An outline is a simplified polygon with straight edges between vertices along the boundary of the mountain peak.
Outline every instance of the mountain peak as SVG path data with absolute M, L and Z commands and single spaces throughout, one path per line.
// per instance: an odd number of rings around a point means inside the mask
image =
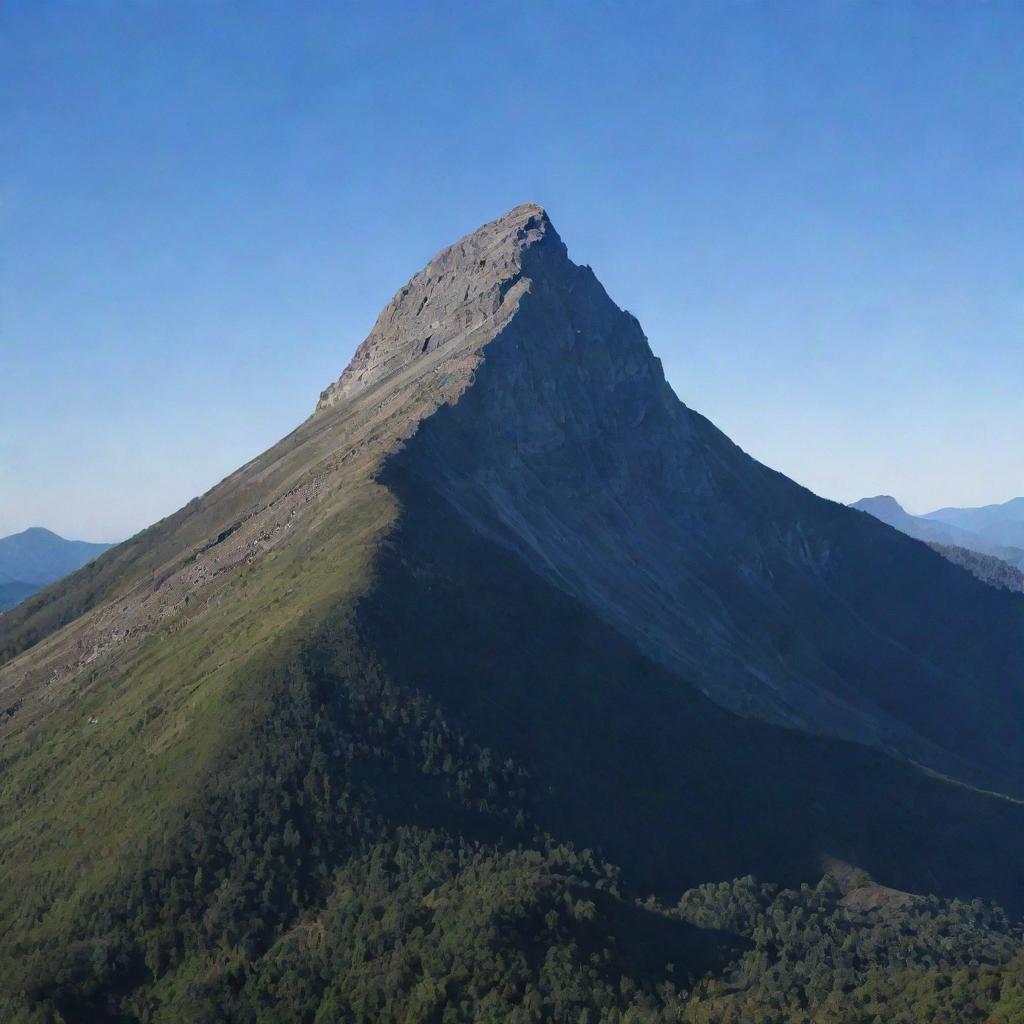
M 17 534 L 11 535 L 29 538 L 45 538 L 59 540 L 65 539 L 54 532 L 44 527 L 34 526 L 26 529 Z
M 879 518 L 883 518 L 887 515 L 906 515 L 905 509 L 892 495 L 878 495 L 871 497 L 866 497 L 852 503 L 851 507 L 862 511 L 868 512 Z
M 551 269 L 568 262 L 567 250 L 543 207 L 536 204 L 520 204 L 444 249 L 398 291 L 379 316 L 371 332 L 360 345 L 340 378 L 321 393 L 317 409 L 324 409 L 416 364 L 421 369 L 434 368 L 441 353 L 478 345 L 483 333 L 493 335 L 511 314 L 520 295 L 527 287 L 523 282 L 526 262 L 535 270 L 544 265 Z
M 513 223 L 526 225 L 535 220 L 552 228 L 550 220 L 546 211 L 541 205 L 534 203 L 523 203 L 512 208 L 500 217 L 478 229 L 478 233 L 486 230 L 494 225 L 504 223 Z

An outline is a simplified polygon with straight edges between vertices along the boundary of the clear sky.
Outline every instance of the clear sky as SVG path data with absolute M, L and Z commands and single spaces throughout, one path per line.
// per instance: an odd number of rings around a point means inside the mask
M 591 264 L 617 302 L 638 315 L 678 394 L 760 459 L 835 500 L 892 492 L 912 510 L 1003 501 L 1024 491 L 1024 6 L 984 2 L 482 2 L 408 4 L 235 0 L 3 0 L 0 24 L 0 535 L 38 524 L 84 540 L 118 540 L 175 509 L 294 427 L 341 370 L 389 296 L 439 248 L 521 201 L 544 203 L 576 261 Z

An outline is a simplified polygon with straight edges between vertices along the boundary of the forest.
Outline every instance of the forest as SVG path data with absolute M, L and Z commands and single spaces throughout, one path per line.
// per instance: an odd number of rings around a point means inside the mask
M 281 664 L 257 741 L 222 764 L 217 786 L 197 796 L 179 824 L 113 887 L 82 899 L 57 922 L 42 902 L 27 899 L 2 944 L 3 1020 L 18 1024 L 98 1021 L 151 1024 L 179 1021 L 278 1024 L 571 1021 L 586 1024 L 675 1021 L 702 1024 L 829 1022 L 1014 1022 L 1024 1019 L 1024 937 L 1020 926 L 993 903 L 915 896 L 876 885 L 864 874 L 836 864 L 816 884 L 787 889 L 749 877 L 693 887 L 673 903 L 630 889 L 618 869 L 593 852 L 547 836 L 531 819 L 535 780 L 525 768 L 469 741 L 427 696 L 393 684 L 378 665 L 360 661 L 344 626 Z

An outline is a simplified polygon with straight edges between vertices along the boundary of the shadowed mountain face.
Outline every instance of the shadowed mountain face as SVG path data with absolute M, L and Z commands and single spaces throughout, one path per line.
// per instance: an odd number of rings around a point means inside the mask
M 534 774 L 532 813 L 544 828 L 601 851 L 613 862 L 628 866 L 627 877 L 642 889 L 668 896 L 701 880 L 755 873 L 791 884 L 816 876 L 827 858 L 855 864 L 895 886 L 913 891 L 984 892 L 1015 907 L 1024 894 L 1013 848 L 995 837 L 1001 827 L 1016 835 L 1024 828 L 1024 811 L 1018 802 L 996 798 L 948 782 L 868 747 L 770 725 L 725 711 L 640 651 L 576 599 L 552 588 L 501 543 L 466 531 L 456 509 L 412 478 L 389 481 L 416 515 L 404 518 L 380 563 L 376 585 L 359 607 L 359 631 L 392 678 L 414 684 L 451 712 L 481 744 L 530 767 Z M 982 856 L 977 845 L 979 834 L 994 837 Z
M 428 420 L 389 465 L 392 473 L 410 473 L 444 498 L 471 529 L 505 546 L 555 586 L 569 593 L 652 657 L 731 710 L 816 732 L 872 743 L 948 772 L 1020 790 L 1021 763 L 1015 727 L 993 726 L 993 711 L 1001 706 L 1015 718 L 1021 706 L 1024 653 L 1020 607 L 952 572 L 939 559 L 840 506 L 824 501 L 749 458 L 706 420 L 678 402 L 634 317 L 617 309 L 589 269 L 573 264 L 547 219 L 538 212 L 525 219 L 522 255 L 505 271 L 510 288 L 527 284 L 513 316 L 486 345 L 471 388 Z M 419 326 L 415 311 L 450 307 L 464 291 L 464 276 L 439 264 L 431 267 L 400 296 L 390 321 Z M 395 345 L 395 375 L 437 374 L 413 344 Z M 474 350 L 473 340 L 456 338 L 440 358 Z M 353 361 L 359 367 L 378 343 L 374 335 Z
M 48 530 L 36 527 L 0 539 L 0 611 L 10 608 L 45 586 L 52 583 L 97 557 L 112 545 L 67 540 Z
M 367 859 L 388 877 L 407 871 L 410 829 L 504 850 L 548 836 L 599 850 L 621 866 L 625 885 L 662 893 L 750 872 L 785 882 L 818 878 L 828 858 L 867 868 L 883 883 L 922 892 L 989 896 L 1024 906 L 1017 853 L 1024 831 L 1024 753 L 1018 724 L 1024 711 L 1024 601 L 983 585 L 939 555 L 858 511 L 825 501 L 754 461 L 671 392 L 635 318 L 615 306 L 588 267 L 576 266 L 541 208 L 524 205 L 446 249 L 397 293 L 342 375 L 296 432 L 186 507 L 0 619 L 0 729 L 5 779 L 0 794 L 0 911 L 19 990 L 94 1012 L 103 994 L 159 991 L 180 1019 L 198 1019 L 178 982 L 282 956 L 361 888 L 341 875 Z M 441 914 L 440 881 L 424 868 L 416 905 Z

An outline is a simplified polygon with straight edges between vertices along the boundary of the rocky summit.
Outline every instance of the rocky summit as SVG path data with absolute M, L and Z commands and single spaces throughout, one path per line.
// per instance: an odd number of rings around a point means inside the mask
M 892 1009 L 915 988 L 895 981 L 881 996 L 864 964 L 927 965 L 942 958 L 991 968 L 975 997 L 994 1007 L 1020 938 L 1003 915 L 947 901 L 977 897 L 1024 909 L 1018 850 L 1024 835 L 1024 606 L 1020 595 L 985 585 L 960 566 L 862 512 L 826 501 L 752 459 L 672 392 L 636 318 L 615 306 L 589 267 L 574 264 L 543 208 L 521 205 L 441 252 L 397 293 L 310 417 L 282 441 L 177 512 L 0 617 L 0 1018 L 27 1021 L 767 1020 L 758 979 L 775 964 L 801 962 L 808 919 L 836 939 L 827 986 L 815 971 L 783 988 L 795 1014 L 863 984 Z

